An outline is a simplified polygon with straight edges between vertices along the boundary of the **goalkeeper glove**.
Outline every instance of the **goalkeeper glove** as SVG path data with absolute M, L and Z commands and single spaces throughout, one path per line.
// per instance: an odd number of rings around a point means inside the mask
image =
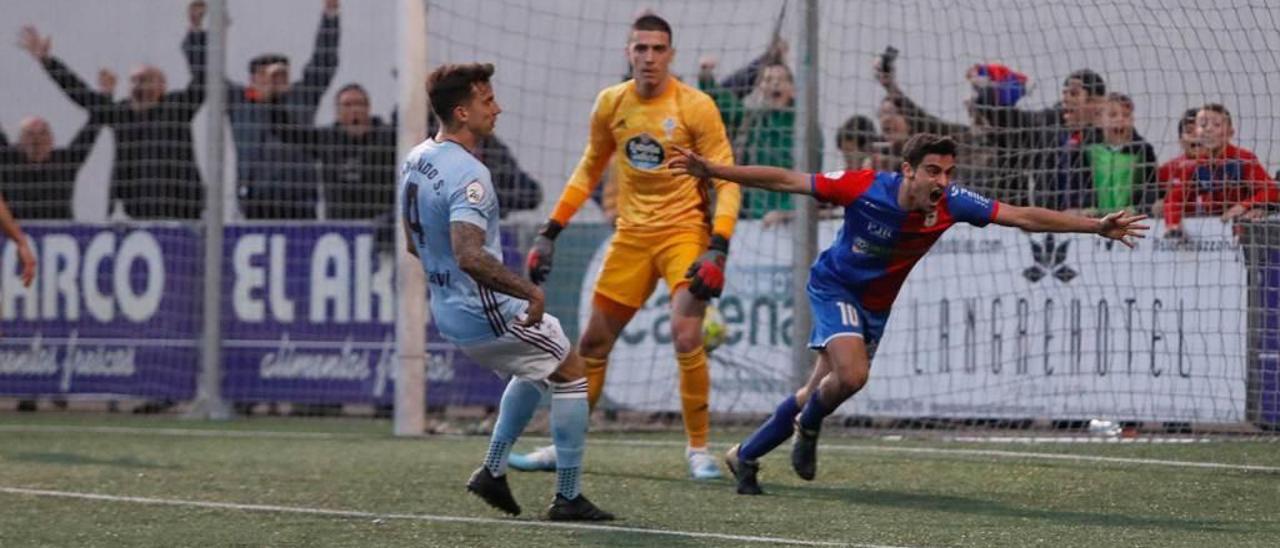
M 684 276 L 691 280 L 689 290 L 694 296 L 704 301 L 708 301 L 721 295 L 724 285 L 724 273 L 729 245 L 729 240 L 719 235 L 713 235 L 709 247 L 690 267 Z
M 554 241 L 563 228 L 561 224 L 554 220 L 548 220 L 540 229 L 528 254 L 526 264 L 530 280 L 536 284 L 541 284 L 548 278 L 552 267 L 554 248 Z

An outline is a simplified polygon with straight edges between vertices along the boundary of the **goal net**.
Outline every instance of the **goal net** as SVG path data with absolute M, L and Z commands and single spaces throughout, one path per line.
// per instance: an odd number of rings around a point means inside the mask
M 902 288 L 865 389 L 839 411 L 849 417 L 917 421 L 1079 424 L 1092 419 L 1151 424 L 1275 424 L 1276 370 L 1270 314 L 1268 223 L 1223 224 L 1218 218 L 1231 204 L 1207 193 L 1218 187 L 1269 185 L 1239 159 L 1177 162 L 1189 140 L 1197 139 L 1193 112 L 1184 138 L 1184 112 L 1211 103 L 1224 104 L 1234 125 L 1232 144 L 1257 153 L 1260 171 L 1274 171 L 1275 116 L 1268 93 L 1280 80 L 1274 61 L 1275 40 L 1265 32 L 1280 14 L 1261 4 L 1206 8 L 1188 3 L 876 2 L 819 4 L 818 28 L 801 29 L 800 2 L 769 1 L 592 3 L 503 1 L 431 4 L 429 51 L 433 62 L 481 60 L 497 64 L 496 92 L 504 107 L 498 134 L 543 183 L 545 215 L 581 154 L 595 93 L 627 77 L 624 47 L 631 19 L 649 9 L 674 25 L 675 75 L 715 96 L 739 160 L 794 168 L 801 141 L 792 93 L 801 32 L 816 32 L 823 171 L 898 167 L 904 139 L 925 130 L 952 135 L 961 145 L 957 182 L 1010 205 L 1034 205 L 1098 216 L 1122 208 L 1152 215 L 1150 236 L 1132 250 L 1094 236 L 1029 234 L 1010 228 L 957 226 L 941 239 Z M 735 234 L 724 296 L 714 304 L 729 335 L 712 355 L 712 410 L 721 413 L 766 413 L 793 388 L 791 319 L 794 309 L 791 268 L 790 202 L 753 193 Z M 620 410 L 679 411 L 667 289 L 661 284 L 624 331 L 609 358 L 604 405 Z M 579 213 L 558 243 L 551 308 L 575 334 L 589 317 L 593 285 L 612 231 L 608 191 Z M 820 210 L 819 250 L 830 244 L 840 226 L 839 211 Z M 1166 212 L 1175 209 L 1184 239 L 1171 238 Z M 1084 91 L 1082 104 L 1066 94 L 1070 88 Z

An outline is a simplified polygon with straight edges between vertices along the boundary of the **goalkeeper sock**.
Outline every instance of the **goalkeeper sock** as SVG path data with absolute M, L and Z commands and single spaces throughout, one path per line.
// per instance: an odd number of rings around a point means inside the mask
M 795 417 L 801 410 L 794 393 L 778 405 L 773 415 L 754 432 L 741 443 L 738 453 L 739 460 L 754 461 L 765 455 L 784 442 L 793 434 Z
M 709 431 L 709 403 L 710 381 L 705 350 L 700 347 L 693 351 L 676 355 L 680 372 L 680 388 L 683 416 L 689 447 L 695 449 L 703 449 L 707 447 Z
M 594 409 L 602 393 L 608 362 L 607 358 L 594 358 L 582 356 L 585 367 L 585 375 L 588 385 L 588 390 L 587 397 L 590 410 Z
M 799 417 L 800 426 L 806 430 L 812 431 L 816 431 L 820 430 L 823 419 L 835 409 L 826 405 L 821 399 L 821 390 L 815 390 L 802 410 Z
M 541 400 L 546 389 L 546 384 L 514 376 L 509 382 L 503 394 L 499 408 L 499 415 L 494 427 L 489 448 L 485 458 L 484 465 L 494 477 L 506 474 L 508 456 L 511 448 L 532 417 Z
M 557 493 L 570 501 L 577 498 L 580 493 L 580 476 L 581 464 L 585 446 L 585 438 L 588 427 L 589 407 L 587 401 L 588 384 L 585 378 L 564 383 L 553 383 L 553 389 L 551 409 L 551 426 L 553 442 L 556 449 Z

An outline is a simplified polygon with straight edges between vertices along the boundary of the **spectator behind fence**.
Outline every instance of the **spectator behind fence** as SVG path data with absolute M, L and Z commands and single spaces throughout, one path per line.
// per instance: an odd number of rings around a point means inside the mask
M 27 26 L 22 29 L 22 46 L 38 61 L 69 98 L 89 111 L 90 117 L 113 129 L 116 145 L 107 213 L 111 213 L 111 204 L 119 203 L 126 214 L 135 219 L 199 219 L 203 208 L 203 188 L 194 153 L 191 122 L 204 100 L 205 44 L 191 34 L 181 44 L 191 72 L 187 88 L 167 93 L 165 74 L 153 65 L 141 65 L 132 71 L 130 96 L 118 102 L 112 101 L 116 77 L 108 69 L 99 72 L 99 90 L 92 90 L 70 68 L 50 53 L 50 37 L 41 37 L 35 27 Z
M 881 125 L 888 144 L 884 161 L 875 169 L 896 171 L 900 168 L 902 147 L 910 136 L 921 133 L 932 133 L 951 137 L 958 142 L 956 181 L 1003 202 L 1019 205 L 1027 203 L 1027 173 L 1019 167 L 1021 154 L 1000 141 L 998 133 L 993 131 L 990 123 L 976 106 L 983 105 L 999 108 L 1012 108 L 1024 95 L 1027 76 L 999 63 L 973 64 L 965 73 L 972 86 L 972 95 L 964 101 L 970 118 L 970 124 L 948 122 L 928 112 L 907 96 L 898 83 L 891 62 L 893 57 L 881 55 L 874 65 L 875 76 L 887 93 L 879 111 Z
M 504 218 L 512 211 L 520 211 L 536 209 L 541 203 L 543 197 L 542 184 L 520 167 L 511 149 L 495 135 L 483 139 L 475 152 L 476 157 L 491 171 L 491 177 L 499 201 L 500 215 Z M 440 128 L 438 118 L 432 113 L 429 118 L 427 135 L 435 135 Z
M 11 145 L 0 129 L 0 195 L 4 196 L 15 217 L 31 220 L 68 220 L 72 218 L 72 201 L 77 174 L 96 141 L 100 127 L 99 122 L 91 116 L 66 147 L 55 149 L 52 132 L 47 121 L 39 117 L 28 117 L 21 122 L 18 142 Z
M 1092 187 L 1068 189 L 1078 194 L 1069 200 L 1094 213 L 1105 214 L 1120 210 L 1150 215 L 1159 194 L 1156 178 L 1157 159 L 1153 147 L 1136 132 L 1133 118 L 1134 104 L 1128 96 L 1118 93 L 1111 93 L 1107 97 L 1098 122 L 1104 141 L 1090 145 L 1086 148 L 1091 174 L 1088 178 L 1076 178 L 1077 181 L 1092 181 Z
M 714 72 L 717 62 L 713 56 L 704 56 L 700 61 L 698 87 L 714 99 L 728 133 L 737 163 L 765 165 L 790 169 L 794 166 L 795 90 L 793 73 L 784 61 L 788 45 L 785 40 L 776 38 L 765 53 L 720 82 L 716 81 Z M 756 189 L 743 189 L 740 218 L 762 218 L 766 227 L 788 220 L 794 207 L 790 194 Z
M 1181 154 L 1159 166 L 1156 177 L 1162 201 L 1155 207 L 1155 211 L 1163 218 L 1164 212 L 1163 204 L 1171 187 L 1181 181 L 1183 173 L 1187 171 L 1187 166 L 1194 166 L 1197 158 L 1202 156 L 1196 135 L 1196 116 L 1199 108 L 1189 108 L 1183 114 L 1178 124 L 1178 140 Z
M 315 37 L 314 48 L 300 81 L 290 83 L 290 60 L 282 54 L 269 53 L 256 56 L 248 63 L 249 86 L 227 81 L 227 112 L 236 149 L 237 195 L 242 213 L 247 219 L 315 219 L 317 214 L 319 176 L 316 172 L 315 163 L 301 147 L 284 142 L 272 128 L 273 109 L 283 108 L 288 125 L 312 128 L 316 110 L 338 67 L 340 29 L 338 0 L 325 0 L 321 21 Z M 191 3 L 194 16 L 192 39 L 206 44 L 206 32 L 200 28 L 200 19 L 203 15 L 203 0 Z
M 842 155 L 844 162 L 844 170 L 853 171 L 865 169 L 873 169 L 877 161 L 876 153 L 871 146 L 880 140 L 876 134 L 874 123 L 867 117 L 860 115 L 853 115 L 844 122 L 837 132 L 835 138 L 835 145 Z
M 1096 127 L 1096 119 L 1105 101 L 1106 87 L 1103 78 L 1091 69 L 1079 69 L 1070 74 L 1063 80 L 1060 102 L 1049 108 L 1038 110 L 1022 110 L 1006 102 L 1020 95 L 989 89 L 992 80 L 971 69 L 969 77 L 977 92 L 971 104 L 975 118 L 980 117 L 991 129 L 986 141 L 994 148 L 999 176 L 1009 175 L 1020 178 L 1030 174 L 1034 192 L 1031 200 L 1050 208 L 1063 210 L 1082 207 L 1072 199 L 1080 197 L 1069 189 L 1092 188 L 1091 173 L 1084 150 L 1089 146 L 1102 141 L 1101 131 Z
M 1230 143 L 1234 133 L 1232 117 L 1226 107 L 1212 102 L 1200 108 L 1195 117 L 1196 127 L 1197 155 L 1194 162 L 1184 163 L 1180 176 L 1173 177 L 1165 203 L 1166 237 L 1186 237 L 1181 222 L 1184 215 L 1222 215 L 1223 221 L 1230 221 L 1240 217 L 1257 218 L 1264 214 L 1263 205 L 1280 202 L 1280 190 L 1253 152 Z
M 332 219 L 373 219 L 394 210 L 396 162 L 396 128 L 370 113 L 370 96 L 362 86 L 352 83 L 341 88 L 336 95 L 336 119 L 333 125 L 325 127 L 305 127 L 290 123 L 284 105 L 278 105 L 272 113 L 272 129 L 284 142 L 297 145 L 321 163 L 324 198 L 327 210 L 326 217 Z

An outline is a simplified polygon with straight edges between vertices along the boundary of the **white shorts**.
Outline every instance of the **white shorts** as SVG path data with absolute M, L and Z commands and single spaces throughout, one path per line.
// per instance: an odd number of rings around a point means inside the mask
M 486 342 L 460 346 L 461 350 L 469 357 L 480 365 L 500 373 L 517 376 L 536 381 L 543 381 L 557 369 L 569 354 L 570 344 L 558 319 L 550 314 L 544 314 L 542 320 L 538 325 L 527 327 L 519 325 L 526 315 L 520 314 L 504 327 L 504 332 L 500 337 Z

